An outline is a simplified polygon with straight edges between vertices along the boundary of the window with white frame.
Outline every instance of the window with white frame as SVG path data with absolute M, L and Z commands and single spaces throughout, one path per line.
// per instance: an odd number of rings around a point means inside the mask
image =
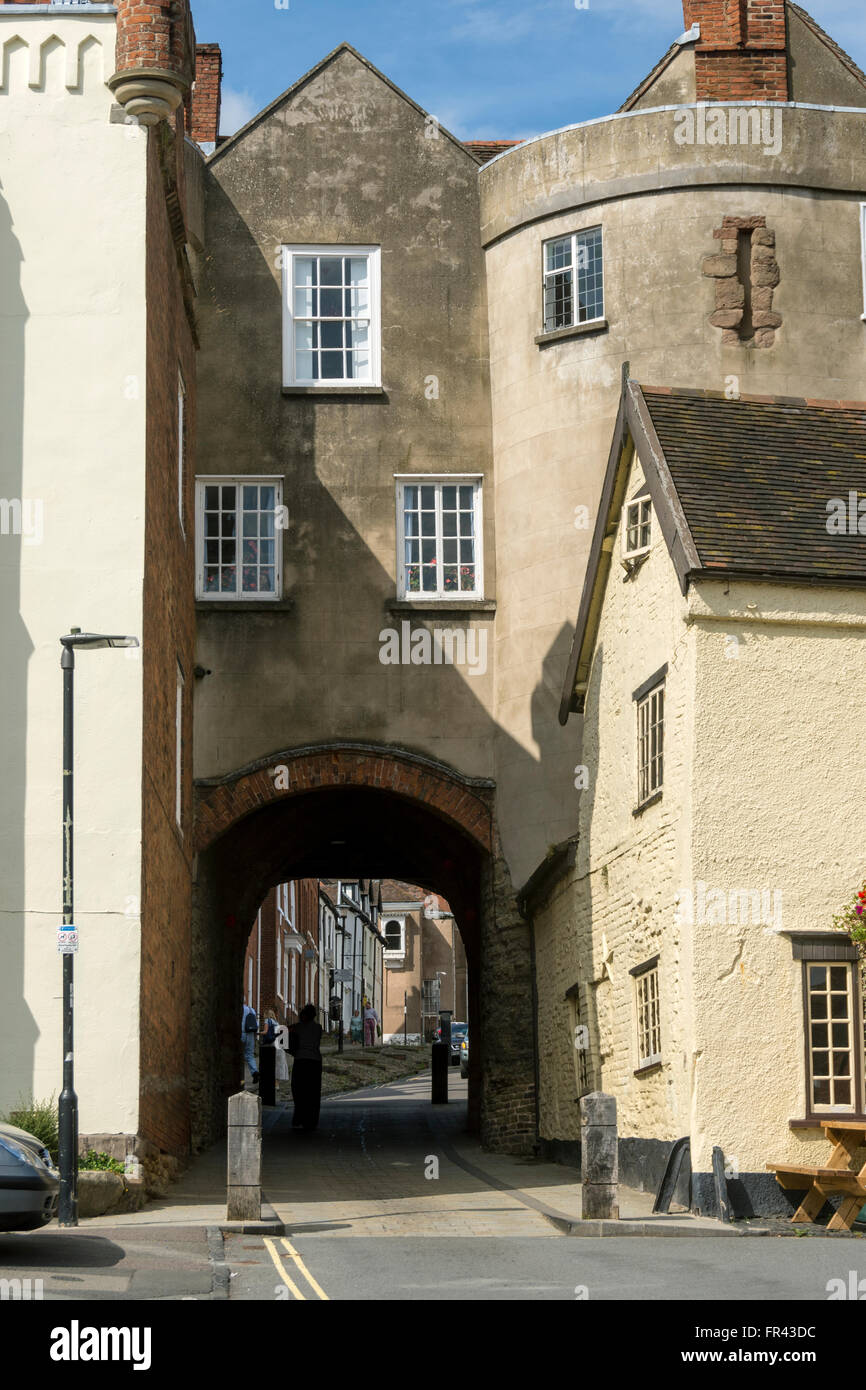
M 276 990 L 280 998 L 286 1000 L 286 993 L 284 985 L 283 972 L 284 957 L 282 937 L 282 932 L 277 930 L 276 937 Z
M 402 598 L 483 598 L 482 546 L 482 486 L 480 477 L 470 475 L 436 479 L 407 475 L 398 479 L 397 490 L 398 526 L 398 595 Z
M 663 781 L 664 747 L 664 710 L 665 686 L 663 681 L 637 700 L 637 746 L 638 806 L 661 792 Z
M 184 490 L 186 439 L 186 390 L 183 375 L 179 369 L 178 374 L 178 416 L 177 420 L 178 434 L 177 470 L 178 480 L 178 508 L 181 531 L 185 532 L 184 519 Z
M 290 954 L 291 975 L 289 1000 L 290 1006 L 294 1011 L 296 1008 L 297 974 L 297 963 L 296 954 L 293 950 Z
M 602 227 L 593 228 L 549 241 L 544 244 L 543 294 L 544 298 L 544 331 L 548 332 L 604 320 L 603 252 Z
M 640 497 L 626 504 L 624 515 L 623 558 L 635 557 L 647 553 L 651 546 L 652 514 L 652 505 L 649 497 Z
M 380 248 L 371 246 L 335 247 L 283 246 L 284 359 L 284 385 L 317 388 L 380 386 Z
M 859 1034 L 858 1015 L 857 963 L 808 962 L 804 962 L 805 980 L 809 1112 L 860 1112 L 863 1105 L 861 1070 L 865 1059 L 856 1055 Z
M 183 786 L 183 709 L 185 681 L 183 671 L 178 661 L 176 667 L 176 785 L 176 823 L 182 834 Z
M 197 561 L 197 598 L 208 600 L 226 600 L 276 599 L 280 597 L 282 560 L 278 519 L 282 517 L 282 480 L 278 478 L 222 477 L 197 478 L 197 520 L 196 539 Z
M 405 956 L 405 919 L 390 917 L 384 923 L 385 944 L 384 949 L 384 957 L 392 959 Z
M 637 1036 L 638 1069 L 658 1064 L 661 1060 L 661 1045 L 660 1022 L 658 957 L 631 972 L 634 978 Z

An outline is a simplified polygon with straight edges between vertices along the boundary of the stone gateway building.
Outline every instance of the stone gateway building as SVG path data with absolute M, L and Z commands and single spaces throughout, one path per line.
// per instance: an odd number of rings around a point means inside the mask
M 690 1135 L 699 1205 L 712 1146 L 736 1157 L 745 1173 L 814 1141 L 815 1092 L 790 1057 L 806 1047 L 790 952 L 783 968 L 775 937 L 753 961 L 748 940 L 697 965 L 706 933 L 674 923 L 676 893 L 725 885 L 691 845 L 713 838 L 736 884 L 772 893 L 784 862 L 769 863 L 783 825 L 760 798 L 808 800 L 796 757 L 825 730 L 823 650 L 841 679 L 857 685 L 862 620 L 854 572 L 833 547 L 790 568 L 815 510 L 781 526 L 762 510 L 755 572 L 718 600 L 696 540 L 699 569 L 682 593 L 688 546 L 707 514 L 739 501 L 736 526 L 754 528 L 753 495 L 717 492 L 714 443 L 732 419 L 760 462 L 773 410 L 798 413 L 865 492 L 866 77 L 800 7 L 789 0 L 684 0 L 685 30 L 617 113 L 520 142 L 461 143 L 359 53 L 342 44 L 239 131 L 218 140 L 220 53 L 196 42 L 186 0 L 123 0 L 54 12 L 0 3 L 0 141 L 20 154 L 3 170 L 5 496 L 50 496 L 59 517 L 114 497 L 119 455 L 135 507 L 121 554 L 6 545 L 1 562 L 15 572 L 7 622 L 17 649 L 5 737 L 14 773 L 3 814 L 6 1015 L 20 1023 L 0 1105 L 26 1089 L 50 1094 L 60 1050 L 50 944 L 60 799 L 43 735 L 54 719 L 54 635 L 68 622 L 143 635 L 141 666 L 107 658 L 83 713 L 81 1017 L 111 976 L 117 1063 L 109 1095 L 103 1032 L 82 1024 L 78 1062 L 84 1135 L 184 1152 L 217 1136 L 241 1072 L 236 1023 L 246 942 L 260 905 L 276 884 L 338 875 L 394 878 L 447 900 L 467 953 L 471 1120 L 500 1149 L 575 1157 L 579 1093 L 597 1083 L 618 1095 L 623 1153 L 649 1186 L 674 1140 Z M 27 172 L 49 147 L 91 195 L 69 205 L 69 234 L 91 246 L 94 206 L 131 242 L 140 270 L 84 255 L 50 300 L 61 318 L 76 309 L 95 351 L 123 363 L 116 392 L 95 400 L 81 354 L 68 452 L 79 461 L 46 474 L 44 385 L 62 370 L 29 314 L 49 192 Z M 662 799 L 622 818 L 632 749 L 622 731 L 645 719 L 643 747 L 663 727 L 658 684 L 631 699 L 665 663 L 692 662 L 672 698 L 695 749 L 717 750 L 736 671 L 750 718 L 773 733 L 775 780 L 745 791 L 729 767 L 723 804 L 753 799 L 765 809 L 747 837 L 748 816 L 699 819 L 710 793 L 686 760 Z M 824 786 L 807 856 L 820 870 L 798 900 L 796 930 L 817 934 L 858 876 L 850 800 Z M 760 974 L 775 1032 L 750 1038 L 761 1095 L 731 1091 L 714 970 Z M 762 676 L 743 659 L 704 689 L 712 620 L 734 636 L 761 614 L 760 650 L 774 648 Z M 694 496 L 651 410 L 701 400 L 681 429 L 706 442 Z M 862 1115 L 862 1008 L 854 969 L 848 997 L 851 1057 L 861 1079 L 845 1103 L 842 1072 L 829 1103 Z M 801 480 L 797 447 L 761 489 L 787 517 L 786 468 L 818 506 L 822 453 Z M 804 697 L 784 720 L 770 699 L 784 676 Z M 109 422 L 114 449 L 92 462 L 93 411 Z M 105 699 L 128 711 L 97 756 Z M 636 879 L 603 910 L 595 880 Z M 832 705 L 830 717 L 850 730 L 856 700 Z M 748 1201 L 773 1205 L 770 1183 L 751 1183 Z M 865 756 L 851 734 L 852 785 Z

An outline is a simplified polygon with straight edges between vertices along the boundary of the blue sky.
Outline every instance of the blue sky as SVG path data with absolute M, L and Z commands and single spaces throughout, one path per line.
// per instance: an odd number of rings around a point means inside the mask
M 224 74 L 223 134 L 231 134 L 344 40 L 350 42 L 425 109 L 461 138 L 520 138 L 614 111 L 684 28 L 681 0 L 587 0 L 538 0 L 326 0 L 192 0 L 198 41 L 222 44 Z M 808 0 L 804 7 L 866 70 L 866 8 L 862 0 Z

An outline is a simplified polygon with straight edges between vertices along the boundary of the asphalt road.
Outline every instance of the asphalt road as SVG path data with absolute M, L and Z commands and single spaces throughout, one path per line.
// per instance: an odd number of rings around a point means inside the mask
M 285 1237 L 218 1232 L 224 1209 L 224 1157 L 217 1151 L 178 1187 L 176 1198 L 133 1216 L 64 1231 L 54 1226 L 25 1235 L 0 1234 L 0 1301 L 28 1294 L 12 1281 L 30 1279 L 30 1298 L 71 1303 L 137 1300 L 238 1302 L 403 1301 L 681 1301 L 722 1305 L 742 1301 L 828 1303 L 834 1286 L 866 1300 L 866 1241 L 822 1236 L 717 1238 L 702 1235 L 592 1238 L 563 1235 L 520 1191 L 527 1185 L 553 1205 L 574 1177 L 569 1170 L 526 1164 L 511 1187 L 482 1172 L 459 1148 L 465 1088 L 454 1073 L 450 1106 L 432 1108 L 422 1080 L 394 1083 L 326 1101 L 317 1133 L 292 1131 L 289 1111 L 269 1112 L 264 1145 L 264 1184 L 268 1198 L 287 1227 Z
M 286 1239 L 231 1236 L 226 1244 L 231 1299 L 418 1301 L 667 1301 L 828 1301 L 828 1281 L 842 1277 L 848 1284 L 851 1269 L 866 1280 L 866 1245 L 819 1238 L 797 1241 L 786 1238 L 723 1240 L 712 1238 L 579 1238 L 560 1236 L 551 1241 L 528 1238 L 346 1237 L 291 1233 Z

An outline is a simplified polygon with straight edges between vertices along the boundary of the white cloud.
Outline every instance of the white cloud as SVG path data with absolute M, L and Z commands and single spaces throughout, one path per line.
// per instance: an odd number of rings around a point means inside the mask
M 256 115 L 259 109 L 258 103 L 248 91 L 239 91 L 225 86 L 222 90 L 220 124 L 220 134 L 228 136 L 234 134 Z

